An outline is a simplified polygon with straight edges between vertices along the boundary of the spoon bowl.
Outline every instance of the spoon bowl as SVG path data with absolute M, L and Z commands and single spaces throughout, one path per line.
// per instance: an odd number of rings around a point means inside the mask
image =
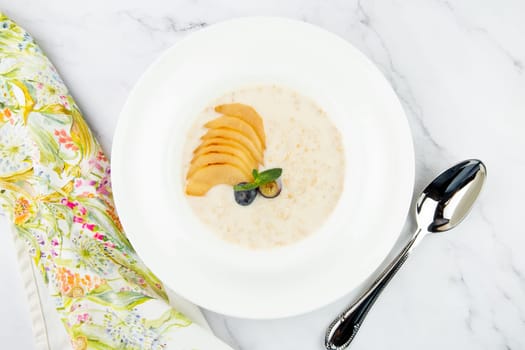
M 486 169 L 483 163 L 479 160 L 471 159 L 462 162 L 448 169 L 436 177 L 423 191 L 416 204 L 416 217 L 419 228 L 423 231 L 434 233 L 447 231 L 455 227 L 467 216 L 480 192 L 486 177 Z

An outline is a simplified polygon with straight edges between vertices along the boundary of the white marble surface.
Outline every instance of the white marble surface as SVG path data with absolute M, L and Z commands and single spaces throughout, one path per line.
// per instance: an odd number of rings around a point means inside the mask
M 234 0 L 224 1 L 200 0 L 175 1 L 149 0 L 76 1 L 0 0 L 0 8 L 32 33 L 58 68 L 105 148 L 109 152 L 117 117 L 128 92 L 143 70 L 165 49 L 192 31 L 218 21 L 245 15 L 275 15 L 296 18 L 321 26 L 340 35 L 359 48 L 381 68 L 403 101 L 414 135 L 417 163 L 417 193 L 440 170 L 464 158 L 477 157 L 485 161 L 489 172 L 488 182 L 480 201 L 466 222 L 452 233 L 427 238 L 387 289 L 369 316 L 352 349 L 525 349 L 525 230 L 520 217 L 524 215 L 525 131 L 525 2 L 518 0 L 491 1 L 487 0 L 451 1 L 444 0 L 372 1 L 271 0 L 259 1 Z M 295 318 L 275 321 L 252 321 L 231 318 L 208 312 L 207 316 L 216 334 L 238 350 L 322 349 L 323 332 L 330 319 L 352 298 L 351 294 L 343 300 L 315 312 Z M 0 264 L 4 272 L 0 286 L 0 297 L 4 302 L 0 317 L 0 339 L 3 348 L 31 349 L 29 321 L 8 233 L 3 228 L 0 237 Z

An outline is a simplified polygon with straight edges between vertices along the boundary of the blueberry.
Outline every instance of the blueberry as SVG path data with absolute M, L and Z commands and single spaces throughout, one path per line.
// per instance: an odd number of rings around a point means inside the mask
M 248 190 L 234 191 L 234 196 L 235 200 L 239 205 L 246 206 L 252 203 L 255 199 L 257 195 L 257 189 L 250 189 L 252 190 Z M 238 185 L 244 184 L 246 183 L 241 183 Z
M 259 192 L 263 197 L 268 198 L 274 198 L 278 196 L 280 194 L 282 186 L 279 180 L 275 181 L 274 181 L 261 185 L 258 189 Z

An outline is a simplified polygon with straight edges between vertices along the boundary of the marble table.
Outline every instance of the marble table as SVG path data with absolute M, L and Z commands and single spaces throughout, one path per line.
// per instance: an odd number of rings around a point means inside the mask
M 485 160 L 489 174 L 487 186 L 468 220 L 452 233 L 426 238 L 374 307 L 351 349 L 525 349 L 525 230 L 521 220 L 524 210 L 525 136 L 525 2 L 517 0 L 491 1 L 414 0 L 400 1 L 307 0 L 223 1 L 201 0 L 172 1 L 154 0 L 70 1 L 0 0 L 0 8 L 32 33 L 58 68 L 103 146 L 109 152 L 118 114 L 129 91 L 142 72 L 161 52 L 190 32 L 218 21 L 245 15 L 271 15 L 295 18 L 321 26 L 343 37 L 361 50 L 379 66 L 401 99 L 413 131 L 416 154 L 416 193 L 440 170 L 462 159 L 476 157 Z M 321 350 L 324 330 L 329 321 L 356 294 L 352 294 L 320 310 L 294 318 L 271 321 L 255 321 L 231 318 L 205 311 L 215 333 L 238 350 Z M 0 293 L 3 306 L 0 316 L 0 341 L 5 349 L 32 349 L 30 323 L 10 237 L 2 226 L 0 237 L 0 265 L 3 271 Z M 413 224 L 409 222 L 400 239 L 404 240 Z

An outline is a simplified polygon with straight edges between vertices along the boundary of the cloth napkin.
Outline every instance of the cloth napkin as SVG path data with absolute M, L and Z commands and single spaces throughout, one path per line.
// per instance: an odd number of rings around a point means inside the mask
M 158 278 L 141 262 L 124 233 L 113 203 L 109 162 L 59 75 L 29 34 L 6 16 L 0 13 L 0 206 L 7 217 L 16 238 L 25 241 L 35 270 L 39 273 L 74 349 L 143 349 L 218 350 L 230 348 L 169 304 L 166 289 Z

